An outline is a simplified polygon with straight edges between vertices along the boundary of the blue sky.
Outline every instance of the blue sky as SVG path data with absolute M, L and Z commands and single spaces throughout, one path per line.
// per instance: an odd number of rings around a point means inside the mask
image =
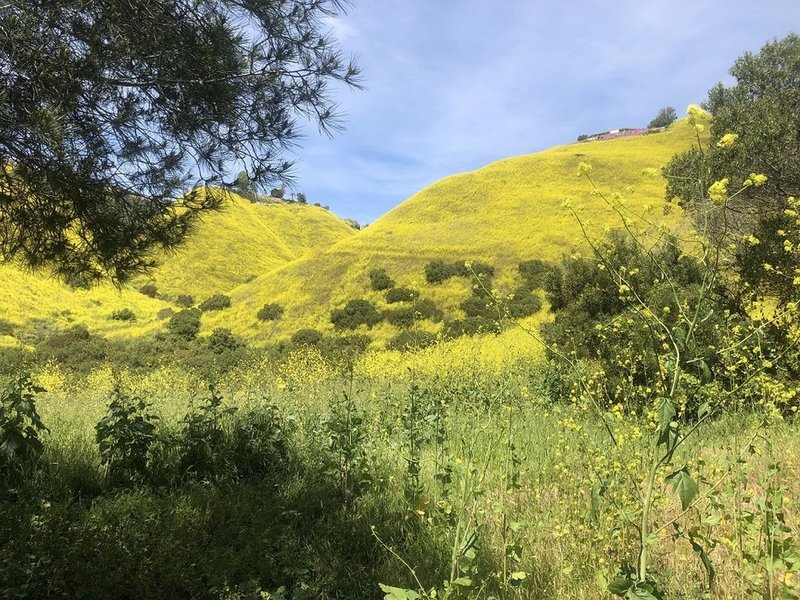
M 363 72 L 364 91 L 333 90 L 345 118 L 345 130 L 329 140 L 309 125 L 295 155 L 295 191 L 303 191 L 311 202 L 320 202 L 341 216 L 370 223 L 415 192 L 447 175 L 472 170 L 501 158 L 533 152 L 574 141 L 579 134 L 647 124 L 662 106 L 671 105 L 682 117 L 688 104 L 705 100 L 707 91 L 716 81 L 731 82 L 727 72 L 735 59 L 746 51 L 757 52 L 766 41 L 800 31 L 800 0 L 560 0 L 357 0 L 346 15 L 326 22 L 346 53 L 356 55 Z

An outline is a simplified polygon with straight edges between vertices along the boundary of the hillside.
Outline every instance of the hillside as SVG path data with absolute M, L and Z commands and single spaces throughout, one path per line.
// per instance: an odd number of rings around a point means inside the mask
M 0 266 L 0 317 L 14 327 L 18 338 L 31 339 L 47 331 L 84 323 L 91 331 L 111 337 L 124 337 L 144 335 L 162 327 L 166 309 L 179 310 L 173 302 L 179 294 L 190 294 L 198 302 L 215 293 L 226 292 L 256 277 L 312 252 L 316 252 L 352 235 L 353 229 L 330 212 L 315 206 L 287 204 L 255 205 L 232 193 L 228 193 L 223 210 L 206 215 L 186 244 L 178 252 L 161 257 L 159 266 L 147 277 L 140 278 L 121 290 L 107 284 L 90 290 L 74 290 L 47 276 L 28 274 L 10 265 Z M 132 310 L 136 316 L 135 321 L 113 320 L 111 314 L 126 308 Z M 154 284 L 158 291 L 156 299 L 148 297 L 136 290 L 146 283 Z M 15 343 L 11 337 L 0 335 L 0 344 Z
M 331 331 L 330 310 L 341 306 L 349 299 L 362 297 L 374 300 L 380 308 L 386 307 L 382 293 L 369 291 L 368 273 L 371 268 L 385 268 L 398 284 L 420 290 L 423 297 L 431 298 L 449 314 L 459 316 L 458 304 L 470 294 L 471 282 L 457 277 L 435 287 L 425 282 L 423 265 L 434 259 L 449 261 L 480 260 L 493 265 L 499 272 L 494 283 L 507 291 L 513 288 L 517 264 L 522 260 L 538 258 L 553 262 L 583 246 L 576 219 L 561 205 L 570 196 L 573 206 L 581 205 L 593 236 L 619 222 L 601 199 L 590 194 L 589 182 L 575 175 L 579 161 L 593 165 L 592 177 L 605 193 L 621 192 L 632 211 L 640 211 L 647 205 L 658 207 L 663 203 L 664 179 L 643 174 L 645 168 L 657 168 L 694 141 L 694 129 L 680 121 L 664 133 L 560 146 L 543 152 L 502 160 L 472 172 L 450 176 L 418 192 L 357 235 L 344 239 L 323 252 L 310 254 L 241 286 L 232 293 L 233 307 L 228 311 L 203 318 L 211 328 L 225 324 L 239 334 L 252 339 L 263 336 L 284 337 L 305 326 Z M 263 325 L 254 317 L 259 307 L 268 302 L 276 302 L 287 308 L 283 320 Z M 370 332 L 374 339 L 386 340 L 396 330 L 383 323 Z M 664 217 L 659 207 L 652 218 L 674 222 L 677 216 Z

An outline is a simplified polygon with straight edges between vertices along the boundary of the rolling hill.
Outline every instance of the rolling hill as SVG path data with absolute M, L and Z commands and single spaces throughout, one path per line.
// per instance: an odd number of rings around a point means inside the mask
M 80 324 L 86 325 L 91 331 L 113 338 L 140 336 L 162 328 L 167 309 L 179 310 L 174 303 L 177 295 L 190 294 L 198 303 L 214 293 L 224 293 L 256 277 L 295 260 L 309 253 L 317 252 L 353 234 L 353 228 L 325 209 L 314 206 L 291 204 L 254 204 L 230 192 L 221 192 L 227 195 L 225 209 L 205 216 L 192 236 L 180 250 L 162 257 L 161 264 L 149 276 L 139 278 L 121 291 L 109 284 L 88 290 L 72 289 L 47 276 L 26 273 L 11 265 L 0 265 L 0 318 L 12 325 L 18 339 L 32 339 L 45 332 Z M 136 320 L 123 321 L 111 318 L 113 313 L 128 308 L 135 314 Z M 154 299 L 137 291 L 144 284 L 156 285 L 157 294 Z M 0 344 L 17 343 L 9 336 L 0 335 Z
M 580 161 L 593 165 L 592 178 L 604 194 L 620 193 L 632 214 L 663 204 L 664 179 L 642 172 L 660 166 L 695 140 L 695 129 L 680 121 L 663 133 L 571 144 L 533 154 L 504 159 L 477 170 L 447 177 L 415 194 L 362 231 L 356 232 L 339 218 L 319 207 L 289 204 L 255 205 L 232 194 L 225 210 L 207 216 L 186 246 L 164 258 L 160 267 L 122 291 L 106 285 L 92 290 L 72 290 L 49 278 L 25 274 L 10 266 L 0 266 L 0 317 L 13 326 L 18 340 L 34 339 L 44 332 L 84 323 L 92 332 L 116 339 L 146 335 L 163 328 L 178 295 L 191 295 L 197 303 L 215 293 L 226 293 L 233 299 L 230 309 L 203 314 L 201 335 L 223 326 L 250 343 L 261 344 L 287 338 L 304 327 L 332 332 L 330 313 L 355 297 L 371 300 L 382 310 L 389 308 L 384 293 L 370 290 L 368 272 L 383 267 L 398 285 L 414 289 L 442 309 L 449 320 L 464 317 L 459 304 L 471 295 L 473 283 L 464 277 L 455 277 L 435 286 L 425 281 L 424 268 L 429 261 L 482 261 L 496 268 L 492 285 L 507 294 L 520 282 L 516 267 L 521 260 L 535 259 L 556 262 L 566 255 L 587 249 L 575 216 L 562 206 L 568 197 L 593 237 L 620 223 L 618 218 L 586 180 L 575 175 Z M 397 328 L 384 322 L 367 331 L 364 325 L 358 329 L 382 345 L 398 333 Z M 255 316 L 266 303 L 277 303 L 285 309 L 280 320 L 263 322 Z M 651 216 L 674 227 L 679 216 L 656 209 Z M 112 318 L 114 313 L 129 308 L 137 318 L 126 322 Z M 155 299 L 136 291 L 146 282 L 157 287 Z M 424 321 L 417 327 L 432 333 L 442 330 L 442 324 Z M 0 335 L 0 343 L 18 343 L 13 337 Z
M 653 218 L 674 226 L 679 215 L 664 216 L 662 210 L 665 181 L 659 176 L 646 175 L 643 170 L 661 167 L 677 152 L 687 148 L 695 139 L 695 130 L 682 120 L 663 133 L 601 141 L 570 144 L 538 153 L 502 160 L 472 172 L 450 176 L 418 192 L 362 231 L 335 244 L 321 252 L 311 253 L 239 287 L 232 292 L 233 304 L 230 310 L 203 318 L 209 327 L 229 327 L 240 335 L 254 340 L 262 336 L 284 337 L 306 326 L 331 331 L 330 311 L 357 297 L 372 300 L 381 308 L 386 307 L 383 293 L 369 290 L 368 270 L 382 267 L 400 285 L 418 290 L 451 315 L 460 316 L 459 303 L 469 295 L 472 284 L 463 278 L 455 278 L 433 287 L 424 278 L 424 265 L 432 260 L 456 261 L 479 260 L 493 265 L 498 272 L 494 282 L 501 290 L 510 291 L 516 282 L 516 265 L 523 260 L 539 258 L 554 263 L 567 254 L 586 249 L 575 217 L 562 206 L 566 197 L 580 210 L 592 236 L 599 236 L 607 228 L 619 225 L 619 219 L 600 197 L 591 193 L 591 184 L 575 175 L 579 162 L 591 163 L 593 180 L 604 194 L 621 193 L 634 214 L 653 204 Z M 265 325 L 254 318 L 259 307 L 268 302 L 277 302 L 287 309 L 283 320 Z M 372 329 L 370 336 L 385 341 L 397 331 L 384 323 Z

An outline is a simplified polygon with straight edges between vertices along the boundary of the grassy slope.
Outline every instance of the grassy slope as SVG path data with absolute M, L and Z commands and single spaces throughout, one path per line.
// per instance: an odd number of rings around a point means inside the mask
M 72 290 L 48 277 L 27 274 L 9 265 L 0 266 L 0 317 L 12 323 L 19 330 L 31 332 L 38 327 L 61 328 L 80 323 L 94 331 L 110 337 L 141 336 L 164 326 L 155 316 L 161 310 L 175 305 L 171 303 L 178 294 L 191 294 L 198 302 L 216 292 L 224 292 L 308 253 L 318 251 L 352 234 L 353 229 L 336 216 L 319 207 L 283 204 L 256 205 L 231 194 L 224 211 L 207 215 L 193 236 L 181 250 L 164 258 L 162 265 L 147 278 L 142 278 L 123 290 L 106 285 L 90 290 Z M 138 319 L 132 323 L 109 320 L 111 313 L 122 308 L 131 308 Z M 158 287 L 159 297 L 153 300 L 136 291 L 145 282 L 153 282 Z M 13 338 L 2 336 L 0 344 L 14 343 Z
M 643 168 L 662 166 L 675 153 L 691 145 L 695 131 L 682 121 L 664 133 L 640 137 L 560 146 L 544 152 L 502 160 L 473 172 L 450 176 L 417 193 L 358 234 L 337 243 L 321 253 L 310 254 L 234 290 L 231 310 L 204 319 L 209 327 L 227 325 L 245 337 L 285 336 L 305 326 L 330 331 L 329 312 L 354 297 L 367 297 L 382 303 L 382 294 L 368 291 L 368 269 L 383 266 L 399 284 L 416 288 L 456 315 L 458 303 L 469 294 L 469 283 L 456 279 L 439 286 L 430 286 L 424 281 L 423 265 L 431 260 L 483 260 L 501 268 L 496 284 L 511 290 L 515 267 L 521 259 L 539 258 L 555 261 L 581 247 L 579 229 L 573 216 L 561 206 L 565 197 L 572 197 L 575 204 L 582 205 L 593 236 L 619 221 L 598 197 L 591 196 L 588 181 L 575 175 L 579 161 L 591 163 L 593 179 L 604 193 L 624 192 L 631 209 L 640 210 L 648 203 L 658 207 L 663 200 L 664 179 L 642 175 Z M 260 324 L 255 318 L 256 310 L 266 302 L 278 302 L 287 307 L 283 320 L 274 324 Z M 371 333 L 376 339 L 388 339 L 394 330 L 383 324 Z M 654 211 L 653 218 L 664 220 L 660 210 Z

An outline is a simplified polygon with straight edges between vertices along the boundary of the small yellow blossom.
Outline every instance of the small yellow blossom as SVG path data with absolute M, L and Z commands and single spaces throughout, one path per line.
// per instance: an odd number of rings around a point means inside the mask
M 688 120 L 689 124 L 693 125 L 697 124 L 697 120 L 703 120 L 707 117 L 707 113 L 697 104 L 690 104 L 687 109 Z
M 591 172 L 592 168 L 592 166 L 591 165 L 584 162 L 580 162 L 578 166 L 577 173 L 578 176 L 587 175 Z
M 751 235 L 746 236 L 745 240 L 747 241 L 750 246 L 754 246 L 760 244 L 760 240 L 756 237 L 754 235 L 750 234 Z

